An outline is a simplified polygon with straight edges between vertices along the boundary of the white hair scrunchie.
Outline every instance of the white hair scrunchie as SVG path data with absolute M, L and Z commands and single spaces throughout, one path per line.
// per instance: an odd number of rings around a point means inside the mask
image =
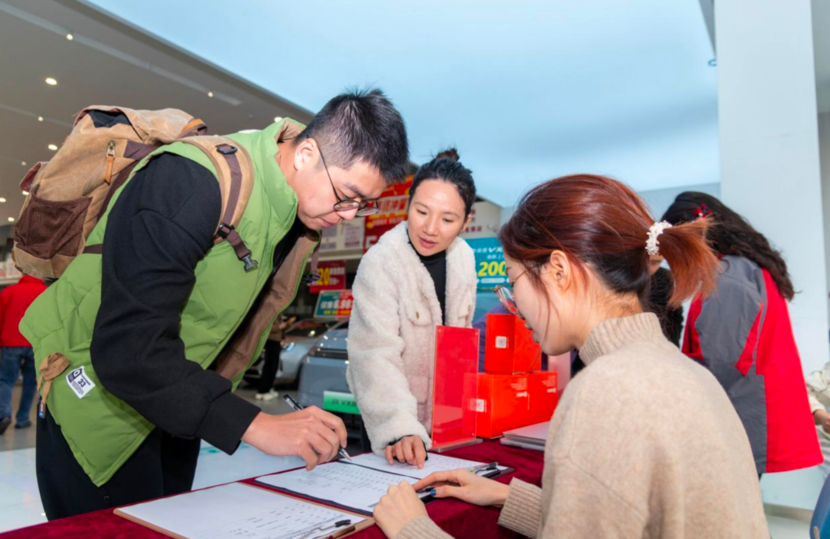
M 646 244 L 646 249 L 649 255 L 654 256 L 660 256 L 658 236 L 662 234 L 665 229 L 673 227 L 670 223 L 666 221 L 656 222 L 649 228 Z

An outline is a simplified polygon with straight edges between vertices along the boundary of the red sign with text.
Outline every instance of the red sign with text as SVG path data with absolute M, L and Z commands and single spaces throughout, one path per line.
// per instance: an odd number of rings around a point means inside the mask
M 382 235 L 406 219 L 406 212 L 413 176 L 409 176 L 404 183 L 390 186 L 383 192 L 378 202 L 379 213 L 365 217 L 364 252 L 377 242 Z
M 318 271 L 320 275 L 320 279 L 314 282 L 310 287 L 310 293 L 317 293 L 328 290 L 345 290 L 346 286 L 346 261 L 336 261 L 332 262 L 320 262 L 318 266 Z

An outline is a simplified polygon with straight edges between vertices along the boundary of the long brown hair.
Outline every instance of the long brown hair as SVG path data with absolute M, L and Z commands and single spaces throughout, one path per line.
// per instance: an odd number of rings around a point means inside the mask
M 620 294 L 634 293 L 644 303 L 650 282 L 646 245 L 649 229 L 655 223 L 644 202 L 635 192 L 621 182 L 599 175 L 578 174 L 553 179 L 534 188 L 523 197 L 513 215 L 498 234 L 505 254 L 523 264 L 537 289 L 544 290 L 539 270 L 546 265 L 553 250 L 561 250 L 578 269 L 584 272 L 587 266 L 614 292 Z M 658 239 L 660 253 L 670 265 L 676 283 L 669 305 L 676 306 L 699 291 L 706 297 L 715 287 L 719 262 L 704 238 L 709 220 L 702 219 L 665 229 Z

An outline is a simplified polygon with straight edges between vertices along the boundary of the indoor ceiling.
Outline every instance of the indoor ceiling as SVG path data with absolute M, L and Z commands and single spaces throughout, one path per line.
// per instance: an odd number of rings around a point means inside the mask
M 303 120 L 312 117 L 308 111 L 173 46 L 158 41 L 76 2 L 55 2 L 51 0 L 0 0 L 0 95 L 0 196 L 7 201 L 0 204 L 0 226 L 17 217 L 24 198 L 18 186 L 23 175 L 35 162 L 50 159 L 54 152 L 47 149 L 50 144 L 60 145 L 70 130 L 74 116 L 83 107 L 93 104 L 121 105 L 139 109 L 181 108 L 203 119 L 214 134 L 234 132 L 243 129 L 264 127 L 277 116 L 290 116 Z M 52 86 L 44 82 L 48 76 L 58 83 Z

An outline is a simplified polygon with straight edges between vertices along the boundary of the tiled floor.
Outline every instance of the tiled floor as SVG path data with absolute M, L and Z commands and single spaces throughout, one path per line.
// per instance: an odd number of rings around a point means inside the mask
M 40 523 L 46 521 L 39 497 L 35 472 L 35 432 L 33 428 L 20 430 L 10 428 L 0 439 L 0 532 Z M 301 466 L 303 462 L 297 458 L 271 457 L 243 443 L 232 457 L 203 442 L 193 488 L 200 488 Z M 809 539 L 809 526 L 807 522 L 774 516 L 768 516 L 771 537 L 775 539 Z M 256 401 L 252 390 L 245 389 L 238 391 L 241 395 L 270 413 L 285 413 L 291 410 L 281 399 L 266 402 Z M 773 478 L 767 476 L 762 484 L 766 502 L 775 497 L 768 491 L 779 486 Z M 810 500 L 805 500 L 804 505 L 808 504 Z M 14 397 L 16 402 L 17 390 Z
M 0 452 L 17 449 L 31 448 L 35 447 L 35 431 L 34 424 L 36 401 L 33 405 L 30 417 L 33 426 L 26 429 L 15 429 L 12 424 L 0 438 Z M 19 383 L 13 390 L 13 417 L 17 413 L 20 391 Z

